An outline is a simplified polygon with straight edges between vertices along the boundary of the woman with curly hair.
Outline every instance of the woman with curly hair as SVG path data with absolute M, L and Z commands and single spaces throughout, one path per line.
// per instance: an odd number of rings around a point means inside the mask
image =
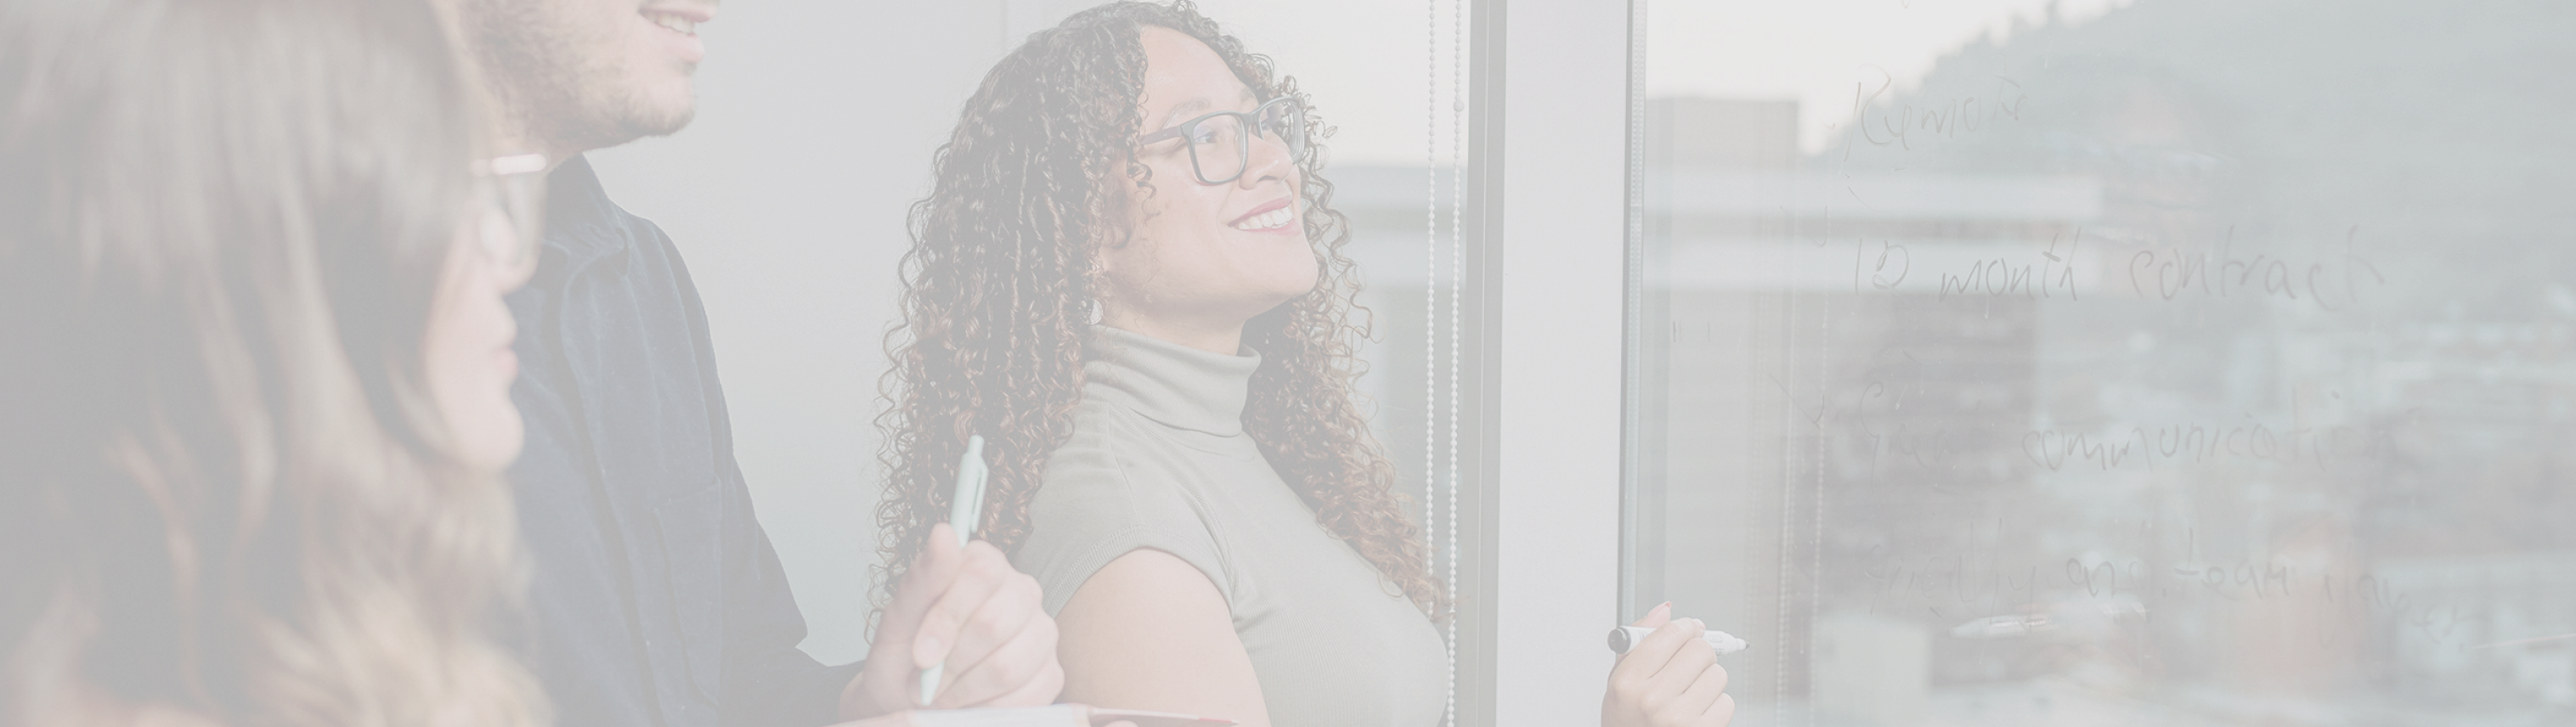
M 501 298 L 532 270 L 536 189 L 528 156 L 478 163 L 470 94 L 433 9 L 422 0 L 0 0 L 0 725 L 530 726 L 545 723 L 544 696 L 492 633 L 520 578 L 511 499 L 499 475 L 521 449 L 521 419 L 511 403 L 513 322 Z
M 913 210 L 914 246 L 905 261 L 904 325 L 891 338 L 886 499 L 879 512 L 888 563 L 908 563 L 943 517 L 968 437 L 983 436 L 991 480 L 980 530 L 1040 582 L 1059 626 L 1066 700 L 1234 717 L 1255 725 L 1433 725 L 1442 721 L 1447 685 L 1438 619 L 1447 618 L 1445 592 L 1353 394 L 1356 285 L 1345 217 L 1332 209 L 1318 130 L 1296 85 L 1185 2 L 1104 4 L 1031 36 L 987 75 L 937 159 L 935 190 Z M 1604 716 L 1627 724 L 1650 703 L 1666 724 L 1723 724 L 1723 673 L 1706 660 L 1654 658 L 1624 697 L 1615 689 Z M 1671 627 L 1634 653 L 1682 654 L 1689 624 Z

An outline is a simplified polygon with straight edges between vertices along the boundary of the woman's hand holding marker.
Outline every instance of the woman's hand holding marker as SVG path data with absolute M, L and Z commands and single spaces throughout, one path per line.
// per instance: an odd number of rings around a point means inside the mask
M 1611 674 L 1603 705 L 1602 720 L 1604 727 L 1722 727 L 1731 721 L 1736 702 L 1726 692 L 1727 672 L 1716 664 L 1717 653 L 1705 640 L 1706 626 L 1697 619 L 1670 619 L 1670 602 L 1659 605 L 1632 625 L 1655 630 L 1620 659 Z

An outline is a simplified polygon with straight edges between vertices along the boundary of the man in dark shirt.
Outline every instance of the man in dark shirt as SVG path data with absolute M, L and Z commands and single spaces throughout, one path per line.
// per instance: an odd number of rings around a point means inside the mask
M 497 152 L 539 152 L 561 163 L 550 173 L 545 246 L 536 276 L 508 301 L 522 328 L 514 348 L 523 368 L 513 395 L 527 423 L 527 447 L 512 474 L 526 546 L 533 557 L 531 659 L 564 725 L 773 725 L 799 727 L 870 717 L 916 706 L 921 665 L 947 664 L 936 706 L 1019 706 L 1050 703 L 1062 685 L 1053 623 L 1043 612 L 1036 584 L 985 542 L 960 549 L 942 531 L 881 618 L 867 663 L 824 666 L 797 649 L 806 629 L 771 545 L 756 520 L 738 468 L 703 308 L 675 245 L 656 226 L 612 204 L 581 153 L 680 130 L 695 111 L 690 77 L 703 52 L 693 26 L 713 19 L 714 0 L 447 0 L 494 103 Z

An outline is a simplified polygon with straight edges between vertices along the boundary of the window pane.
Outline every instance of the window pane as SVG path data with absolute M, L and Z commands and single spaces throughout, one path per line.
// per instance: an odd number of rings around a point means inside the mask
M 2569 136 L 2553 127 L 2576 107 L 2556 73 L 2576 60 L 2576 8 L 2534 3 L 2111 1 L 1805 2 L 1645 1 L 1640 231 L 1634 241 L 1627 601 L 1639 610 L 1666 600 L 1753 645 L 1725 658 L 1744 725 L 1978 724 L 2542 724 L 2576 712 L 2576 455 L 2576 314 Z

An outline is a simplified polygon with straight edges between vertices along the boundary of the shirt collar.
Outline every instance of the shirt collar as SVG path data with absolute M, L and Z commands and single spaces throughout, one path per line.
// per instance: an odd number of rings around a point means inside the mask
M 561 270 L 578 270 L 605 258 L 624 254 L 632 244 L 619 221 L 622 212 L 607 196 L 594 170 L 585 157 L 577 155 L 559 165 L 548 177 L 545 243 L 547 255 L 563 257 Z
M 1168 426 L 1228 437 L 1241 434 L 1250 378 L 1263 362 L 1259 354 L 1246 348 L 1241 356 L 1221 355 L 1106 326 L 1094 325 L 1084 346 L 1086 391 L 1098 398 L 1126 406 L 1149 419 Z

